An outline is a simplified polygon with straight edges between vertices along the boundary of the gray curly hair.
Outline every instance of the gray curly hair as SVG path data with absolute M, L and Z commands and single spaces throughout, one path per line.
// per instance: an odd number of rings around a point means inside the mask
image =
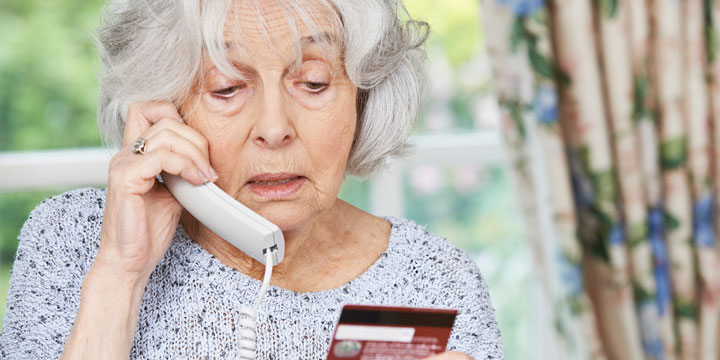
M 103 22 L 96 34 L 97 48 L 103 64 L 99 79 L 100 90 L 97 121 L 106 143 L 121 144 L 127 110 L 131 102 L 156 100 L 169 101 L 178 106 L 188 99 L 201 70 L 203 59 L 208 58 L 222 72 L 229 76 L 239 76 L 228 60 L 223 34 L 226 19 L 234 0 L 111 0 L 103 11 Z M 318 25 L 307 5 L 311 2 L 326 7 L 335 17 L 332 22 L 342 35 L 345 71 L 358 90 L 358 120 L 354 142 L 350 152 L 346 173 L 358 177 L 368 177 L 386 164 L 388 156 L 401 156 L 405 151 L 410 132 L 417 118 L 425 82 L 423 45 L 428 35 L 428 23 L 412 19 L 399 0 L 275 0 L 281 5 L 288 23 L 296 30 L 295 17 L 311 29 Z M 258 0 L 253 0 L 261 20 Z

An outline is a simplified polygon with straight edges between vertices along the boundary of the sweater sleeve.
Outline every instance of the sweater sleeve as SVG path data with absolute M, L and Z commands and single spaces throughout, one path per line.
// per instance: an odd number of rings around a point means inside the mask
M 445 292 L 446 299 L 451 299 L 450 306 L 458 310 L 458 312 L 448 344 L 447 351 L 457 351 L 465 353 L 471 356 L 476 360 L 495 359 L 505 359 L 504 350 L 499 329 L 496 321 L 494 309 L 492 305 L 488 288 L 475 263 L 462 251 L 453 248 L 444 264 L 454 269 L 448 272 L 452 275 L 445 278 L 447 282 L 443 288 Z
M 18 248 L 13 266 L 2 331 L 0 335 L 0 357 L 4 359 L 56 359 L 60 357 L 79 307 L 81 284 L 88 267 L 88 255 L 101 220 L 97 208 L 102 205 L 100 200 L 91 206 L 86 200 L 95 196 L 93 189 L 80 189 L 45 200 L 33 210 L 23 226 L 18 238 Z

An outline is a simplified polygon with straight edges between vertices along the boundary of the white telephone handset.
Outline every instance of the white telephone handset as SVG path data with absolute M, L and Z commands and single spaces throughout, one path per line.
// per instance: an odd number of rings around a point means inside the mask
M 242 251 L 266 265 L 263 283 L 257 296 L 254 307 L 240 306 L 239 313 L 245 317 L 239 320 L 239 327 L 237 331 L 239 360 L 254 360 L 256 356 L 256 322 L 260 304 L 269 286 L 273 266 L 281 262 L 284 256 L 285 244 L 283 233 L 277 226 L 240 203 L 210 182 L 196 186 L 189 183 L 181 177 L 163 172 L 160 176 L 164 183 L 180 204 L 198 220 L 218 235 Z
M 266 265 L 267 251 L 271 250 L 273 263 L 269 265 L 275 266 L 283 260 L 285 245 L 283 234 L 279 227 L 248 208 L 224 192 L 214 184 L 209 182 L 202 185 L 192 185 L 181 177 L 163 172 L 161 176 L 166 186 L 182 206 L 199 221 L 228 242 L 255 259 Z

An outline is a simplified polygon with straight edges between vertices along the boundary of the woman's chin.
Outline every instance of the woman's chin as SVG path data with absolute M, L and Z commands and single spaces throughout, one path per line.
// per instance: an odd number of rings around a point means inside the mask
M 236 198 L 240 202 L 266 219 L 276 225 L 283 231 L 290 231 L 302 228 L 325 211 L 333 207 L 336 198 L 328 199 L 319 192 L 312 182 L 303 177 L 296 183 L 288 182 L 286 187 L 272 187 L 254 186 L 247 184 L 240 189 Z
M 302 214 L 287 214 L 283 212 L 270 212 L 265 215 L 260 214 L 272 223 L 276 225 L 284 232 L 295 230 L 303 227 L 303 225 L 307 224 L 311 216 L 302 216 Z
M 313 208 L 308 208 L 307 203 L 299 200 L 295 201 L 287 201 L 265 202 L 257 204 L 245 204 L 258 214 L 277 226 L 283 231 L 294 230 L 300 228 L 310 220 L 316 213 Z

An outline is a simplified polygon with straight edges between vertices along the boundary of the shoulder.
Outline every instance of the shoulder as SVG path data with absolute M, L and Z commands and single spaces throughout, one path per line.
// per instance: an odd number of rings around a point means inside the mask
M 51 197 L 44 200 L 37 206 L 33 212 L 45 209 L 59 209 L 71 207 L 74 208 L 94 208 L 103 210 L 104 206 L 106 190 L 95 188 L 87 187 L 70 190 L 60 194 Z
M 39 218 L 49 220 L 73 220 L 94 222 L 97 218 L 91 216 L 99 212 L 102 214 L 104 210 L 105 198 L 106 189 L 88 188 L 79 188 L 62 193 L 43 200 L 31 213 L 28 220 Z M 88 213 L 88 216 L 83 215 Z
M 457 309 L 458 313 L 448 345 L 448 349 L 466 353 L 477 359 L 504 359 L 502 342 L 488 288 L 476 264 L 468 254 L 458 248 L 446 239 L 431 233 L 424 227 L 404 219 L 389 218 L 393 226 L 394 245 L 397 257 L 406 259 L 404 268 L 405 276 L 411 277 L 412 290 L 410 294 L 422 293 L 426 297 L 414 305 Z
M 90 188 L 83 188 L 68 191 L 44 200 L 30 213 L 18 237 L 19 249 L 35 251 L 50 251 L 66 249 L 72 251 L 81 256 L 88 255 L 91 250 L 99 245 L 99 237 L 105 202 L 105 190 Z
M 399 252 L 403 257 L 414 260 L 413 263 L 422 268 L 424 272 L 431 272 L 446 277 L 456 274 L 472 274 L 472 278 L 480 278 L 480 273 L 474 261 L 463 251 L 446 239 L 430 232 L 423 226 L 410 220 L 398 218 L 388 218 L 392 225 L 392 236 L 391 243 L 395 251 Z
M 85 188 L 70 191 L 44 200 L 31 212 L 18 237 L 18 246 L 12 270 L 2 331 L 0 335 L 0 358 L 59 358 L 63 345 L 69 333 L 79 306 L 82 281 L 93 261 L 99 242 L 104 203 L 104 190 Z
M 457 307 L 459 302 L 472 298 L 480 304 L 490 304 L 489 291 L 475 262 L 471 259 L 469 255 L 446 239 L 429 232 L 425 227 L 406 219 L 388 218 L 392 225 L 391 251 L 397 261 L 402 262 L 401 270 L 419 288 L 424 288 L 424 293 L 432 298 L 430 305 L 440 305 L 452 307 Z
M 83 188 L 68 191 L 44 200 L 31 212 L 21 232 L 40 233 L 50 236 L 64 237 L 72 233 L 89 230 L 100 225 L 104 211 L 105 199 L 105 190 L 93 188 Z M 52 231 L 48 235 L 47 231 Z
M 45 219 L 54 218 L 55 220 L 76 219 L 82 216 L 82 212 L 91 213 L 104 210 L 105 196 L 105 190 L 94 188 L 79 188 L 62 193 L 43 200 L 31 213 L 28 220 L 39 218 Z M 78 213 L 73 212 L 72 210 L 78 210 Z

